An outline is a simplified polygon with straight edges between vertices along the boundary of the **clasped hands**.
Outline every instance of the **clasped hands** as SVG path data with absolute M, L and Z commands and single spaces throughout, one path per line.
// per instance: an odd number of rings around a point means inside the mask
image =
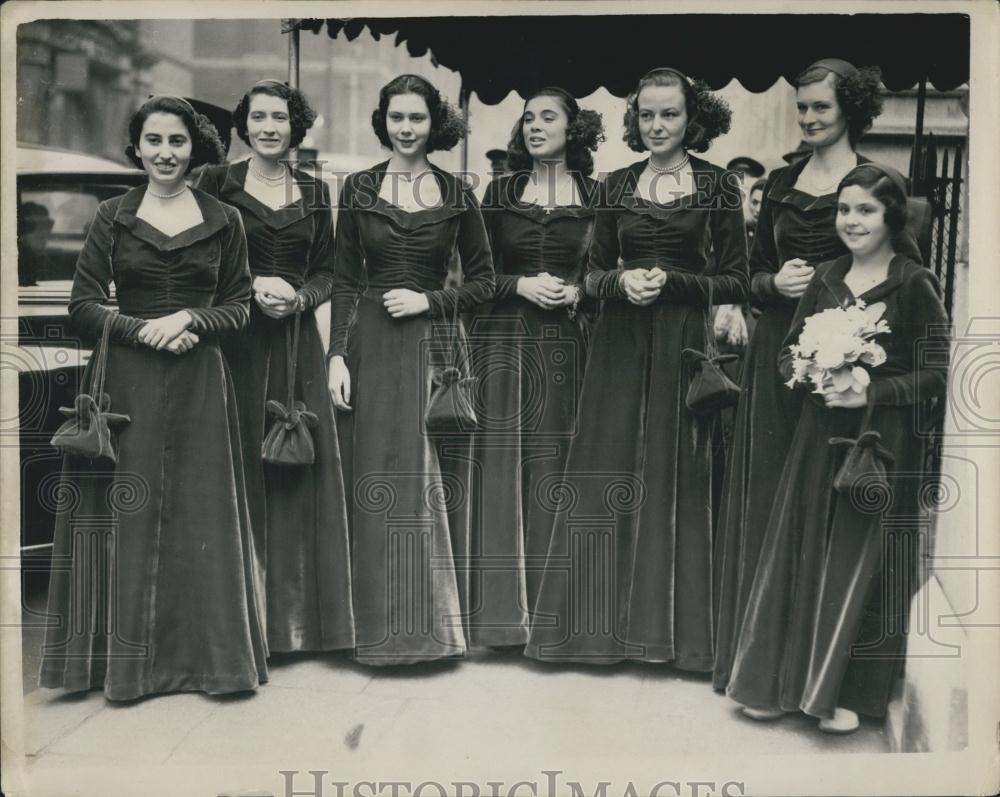
M 192 316 L 184 309 L 168 315 L 148 320 L 137 333 L 138 341 L 156 350 L 164 350 L 176 354 L 182 354 L 192 349 L 200 340 L 197 334 L 188 330 L 193 321 Z
M 581 300 L 580 289 L 577 285 L 567 285 L 562 278 L 551 275 L 545 271 L 537 275 L 521 277 L 517 280 L 516 293 L 520 296 L 544 309 L 550 309 L 574 305 Z
M 294 287 L 281 277 L 258 276 L 253 280 L 254 299 L 263 314 L 273 319 L 280 319 L 303 309 L 301 299 Z
M 620 282 L 628 300 L 638 306 L 648 306 L 657 299 L 666 282 L 667 272 L 657 266 L 649 269 L 641 268 L 634 268 L 625 270 L 621 273 Z

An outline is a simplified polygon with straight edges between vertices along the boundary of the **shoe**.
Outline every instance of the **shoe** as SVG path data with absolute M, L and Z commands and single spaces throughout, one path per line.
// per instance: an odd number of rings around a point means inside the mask
M 854 732 L 860 726 L 858 714 L 850 710 L 837 707 L 833 716 L 829 718 L 824 718 L 819 721 L 819 729 L 824 732 L 835 734 L 848 734 Z
M 744 715 L 758 721 L 771 721 L 782 717 L 786 713 L 780 709 L 774 710 L 764 709 L 759 709 L 745 706 L 740 709 Z

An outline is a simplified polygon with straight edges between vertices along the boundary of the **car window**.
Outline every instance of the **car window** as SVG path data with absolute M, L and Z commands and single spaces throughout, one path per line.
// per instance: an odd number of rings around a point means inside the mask
M 23 188 L 19 193 L 18 218 L 18 264 L 19 284 L 23 286 L 37 285 L 43 282 L 72 280 L 76 261 L 100 202 L 128 190 L 128 185 L 97 185 L 82 183 L 65 183 Z

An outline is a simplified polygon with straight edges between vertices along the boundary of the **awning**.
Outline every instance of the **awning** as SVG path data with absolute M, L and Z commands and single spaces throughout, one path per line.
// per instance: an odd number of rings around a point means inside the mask
M 583 98 L 603 86 L 616 96 L 626 97 L 642 74 L 657 66 L 672 66 L 719 89 L 735 79 L 752 92 L 766 91 L 779 77 L 790 81 L 816 58 L 841 57 L 857 65 L 879 65 L 886 87 L 894 91 L 910 89 L 924 79 L 940 90 L 952 89 L 969 80 L 970 17 L 962 14 L 887 14 L 841 14 L 723 15 L 701 14 L 399 18 L 295 19 L 285 26 L 355 40 L 366 27 L 376 39 L 391 35 L 415 57 L 430 53 L 434 63 L 461 73 L 464 90 L 474 92 L 486 105 L 501 102 L 512 89 L 523 96 L 544 85 L 558 85 Z

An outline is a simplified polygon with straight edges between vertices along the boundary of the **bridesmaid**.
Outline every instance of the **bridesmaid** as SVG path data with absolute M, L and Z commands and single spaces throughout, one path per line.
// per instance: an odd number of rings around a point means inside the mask
M 906 217 L 905 182 L 895 170 L 869 163 L 854 168 L 839 184 L 835 230 L 849 253 L 818 265 L 799 304 L 780 357 L 781 378 L 793 377 L 791 345 L 798 341 L 806 319 L 826 309 L 847 306 L 859 301 L 884 304 L 889 332 L 875 337 L 886 352 L 886 361 L 872 367 L 868 390 L 818 393 L 798 389 L 806 395 L 770 515 L 737 644 L 727 694 L 746 706 L 745 713 L 764 720 L 796 709 L 820 719 L 821 730 L 843 733 L 858 728 L 858 714 L 884 716 L 894 678 L 905 655 L 905 632 L 912 593 L 918 584 L 917 559 L 922 546 L 919 535 L 933 476 L 923 473 L 925 447 L 919 434 L 921 405 L 929 398 L 944 396 L 947 379 L 948 340 L 944 331 L 948 322 L 935 275 L 896 249 L 894 238 L 902 232 Z M 892 460 L 887 463 L 888 489 L 875 487 L 864 477 L 843 493 L 832 485 L 844 457 L 844 448 L 827 444 L 834 437 L 857 439 L 865 430 L 875 430 Z
M 705 351 L 707 318 L 712 304 L 744 302 L 748 288 L 747 261 L 741 194 L 737 177 L 687 152 L 706 150 L 713 139 L 729 129 L 731 111 L 701 84 L 693 84 L 678 70 L 660 67 L 642 77 L 625 113 L 626 141 L 637 151 L 649 150 L 650 158 L 610 174 L 598 211 L 585 284 L 588 294 L 605 302 L 593 334 L 579 405 L 579 433 L 571 445 L 564 484 L 552 496 L 560 501 L 526 654 L 543 660 L 609 662 L 627 659 L 673 663 L 680 668 L 699 671 L 711 670 L 712 437 L 716 418 L 694 415 L 684 404 L 692 370 L 681 357 L 685 347 Z
M 316 116 L 302 92 L 272 79 L 256 83 L 242 98 L 232 115 L 237 134 L 254 150 L 249 160 L 204 169 L 198 186 L 239 210 L 246 230 L 253 291 L 249 326 L 222 341 L 232 374 L 240 416 L 245 469 L 255 535 L 265 570 L 267 635 L 270 652 L 315 651 L 354 647 L 350 568 L 345 495 L 334 413 L 326 385 L 325 355 L 313 311 L 329 298 L 332 289 L 334 246 L 329 189 L 324 182 L 288 166 L 289 150 L 299 145 Z M 295 466 L 262 463 L 262 442 L 275 417 L 265 410 L 267 401 L 287 402 L 290 367 L 286 347 L 297 314 L 300 323 L 293 396 L 319 419 L 311 432 L 315 449 L 315 464 Z
M 734 649 L 773 499 L 801 406 L 800 396 L 785 388 L 775 365 L 796 308 L 817 263 L 837 257 L 847 251 L 835 232 L 836 186 L 849 171 L 866 160 L 854 148 L 882 109 L 878 69 L 859 69 L 840 59 L 821 59 L 806 69 L 796 80 L 798 122 L 804 139 L 812 148 L 812 154 L 793 165 L 776 170 L 768 177 L 750 257 L 752 303 L 762 310 L 745 353 L 741 383 L 743 399 L 738 406 L 722 500 L 715 557 L 716 654 L 713 677 L 714 688 L 723 690 L 728 682 Z M 901 236 L 900 245 L 908 256 L 920 263 L 920 256 L 912 235 Z
M 461 180 L 427 161 L 428 152 L 452 149 L 467 131 L 457 112 L 425 78 L 402 74 L 383 87 L 371 121 L 379 141 L 392 152 L 389 160 L 347 177 L 339 202 L 331 329 L 329 389 L 338 410 L 346 480 L 352 501 L 350 515 L 353 549 L 355 624 L 358 660 L 372 664 L 403 664 L 464 654 L 467 646 L 464 624 L 468 595 L 470 435 L 429 436 L 422 418 L 432 386 L 433 366 L 443 364 L 451 338 L 458 335 L 459 358 L 468 374 L 463 328 L 452 319 L 493 297 L 495 275 L 479 203 Z M 457 246 L 465 282 L 460 288 L 445 287 L 453 247 Z
M 47 629 L 39 685 L 80 691 L 102 686 L 107 699 L 126 700 L 162 692 L 199 691 L 215 694 L 250 690 L 266 680 L 266 646 L 255 584 L 255 554 L 248 513 L 233 392 L 218 342 L 220 333 L 236 330 L 247 324 L 250 287 L 246 243 L 239 214 L 210 195 L 187 187 L 184 175 L 195 165 L 220 162 L 223 152 L 215 129 L 183 99 L 161 96 L 148 99 L 130 120 L 127 155 L 148 174 L 148 184 L 101 203 L 78 259 L 69 308 L 71 320 L 82 332 L 99 336 L 110 318 L 105 391 L 111 398 L 111 411 L 131 417 L 118 436 L 117 465 L 103 466 L 68 455 L 55 499 L 59 505 L 48 610 L 62 622 Z M 113 281 L 120 312 L 104 307 Z M 100 355 L 96 350 L 83 378 L 86 385 Z
M 593 152 L 604 138 L 601 115 L 581 108 L 566 90 L 548 87 L 528 98 L 508 146 L 508 164 L 513 174 L 496 179 L 487 187 L 483 211 L 497 274 L 496 300 L 482 309 L 474 323 L 481 425 L 476 437 L 477 488 L 472 541 L 473 570 L 470 633 L 473 644 L 487 646 L 524 644 L 527 640 L 529 609 L 534 605 L 554 518 L 544 494 L 562 473 L 575 419 L 576 404 L 585 363 L 587 336 L 594 305 L 584 297 L 583 276 L 593 229 L 598 184 L 589 177 L 593 170 Z

